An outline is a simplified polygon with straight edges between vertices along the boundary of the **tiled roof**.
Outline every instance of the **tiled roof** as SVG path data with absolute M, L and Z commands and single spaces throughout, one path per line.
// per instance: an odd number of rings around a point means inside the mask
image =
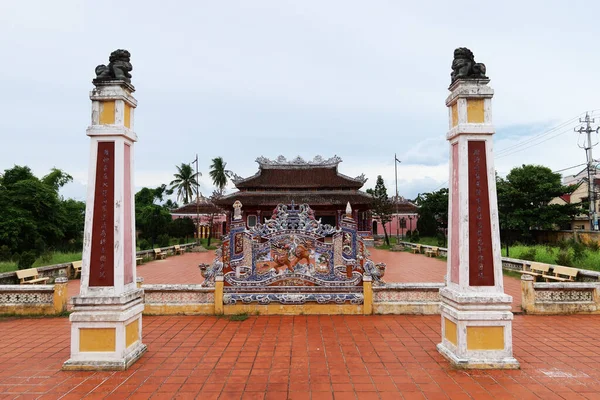
M 236 187 L 241 190 L 250 188 L 255 189 L 267 189 L 271 188 L 278 189 L 286 188 L 295 189 L 360 189 L 364 183 L 361 179 L 347 177 L 338 173 L 336 166 L 328 168 L 322 167 L 279 168 L 275 167 L 267 169 L 260 169 L 256 175 L 235 183 Z

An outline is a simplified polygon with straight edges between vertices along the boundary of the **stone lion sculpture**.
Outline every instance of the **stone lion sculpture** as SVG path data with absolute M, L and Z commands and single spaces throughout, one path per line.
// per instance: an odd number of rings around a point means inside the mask
M 129 83 L 131 82 L 131 75 L 129 72 L 133 69 L 130 60 L 130 54 L 128 50 L 119 49 L 112 52 L 109 58 L 109 65 L 98 65 L 95 70 L 96 74 L 96 80 L 122 80 Z
M 467 48 L 461 47 L 454 50 L 454 58 L 452 64 L 451 83 L 453 83 L 457 80 L 462 79 L 487 79 L 486 75 L 486 66 L 482 63 L 476 63 L 472 51 Z

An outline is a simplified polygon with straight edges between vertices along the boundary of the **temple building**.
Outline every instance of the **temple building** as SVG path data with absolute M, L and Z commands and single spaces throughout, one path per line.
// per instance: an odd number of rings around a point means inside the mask
M 191 218 L 196 226 L 196 230 L 201 238 L 208 238 L 212 222 L 212 237 L 219 238 L 226 233 L 225 215 L 223 211 L 217 207 L 207 198 L 201 194 L 197 197 L 195 202 L 191 202 L 181 207 L 171 211 L 171 215 L 173 219 L 184 218 Z
M 309 204 L 314 211 L 316 219 L 321 219 L 322 223 L 338 227 L 348 202 L 350 203 L 354 219 L 358 225 L 358 230 L 362 236 L 372 236 L 372 222 L 370 210 L 371 206 L 371 196 L 360 190 L 367 180 L 363 175 L 353 178 L 339 173 L 337 168 L 342 158 L 335 156 L 326 160 L 318 155 L 311 161 L 306 161 L 299 157 L 288 161 L 283 155 L 272 161 L 264 157 L 256 158 L 259 168 L 257 173 L 245 179 L 235 175 L 232 181 L 238 190 L 215 201 L 215 205 L 228 213 L 227 224 L 230 220 L 234 202 L 238 201 L 242 202 L 242 214 L 248 228 L 271 217 L 273 211 L 278 204 Z

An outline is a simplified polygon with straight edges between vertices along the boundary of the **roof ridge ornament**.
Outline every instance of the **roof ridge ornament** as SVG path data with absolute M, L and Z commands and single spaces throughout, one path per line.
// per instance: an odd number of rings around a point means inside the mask
M 272 160 L 262 156 L 258 157 L 255 161 L 259 164 L 260 168 L 285 167 L 302 167 L 306 166 L 329 167 L 337 166 L 342 160 L 339 156 L 335 155 L 327 159 L 317 154 L 312 160 L 308 161 L 304 160 L 301 156 L 296 156 L 295 158 L 288 160 L 284 155 L 279 155 L 276 159 Z

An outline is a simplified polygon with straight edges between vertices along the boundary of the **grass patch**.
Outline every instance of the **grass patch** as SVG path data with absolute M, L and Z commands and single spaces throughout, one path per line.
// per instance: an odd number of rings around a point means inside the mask
M 241 314 L 237 314 L 228 316 L 228 319 L 231 321 L 244 321 L 248 319 L 249 317 L 250 316 L 246 313 L 239 313 Z
M 38 257 L 31 267 L 31 268 L 35 268 L 52 265 L 59 264 L 68 263 L 73 261 L 77 261 L 82 259 L 82 252 L 55 252 Z M 0 273 L 5 272 L 10 272 L 15 271 L 19 268 L 16 262 L 0 262 Z
M 7 272 L 9 272 L 17 270 L 18 268 L 17 264 L 13 262 L 0 262 L 0 273 Z
M 211 240 L 211 244 L 212 245 L 208 246 L 208 238 L 203 238 L 205 239 L 200 239 L 200 244 L 205 248 L 208 250 L 215 250 L 220 247 L 221 243 L 221 241 L 220 239 L 212 238 Z

